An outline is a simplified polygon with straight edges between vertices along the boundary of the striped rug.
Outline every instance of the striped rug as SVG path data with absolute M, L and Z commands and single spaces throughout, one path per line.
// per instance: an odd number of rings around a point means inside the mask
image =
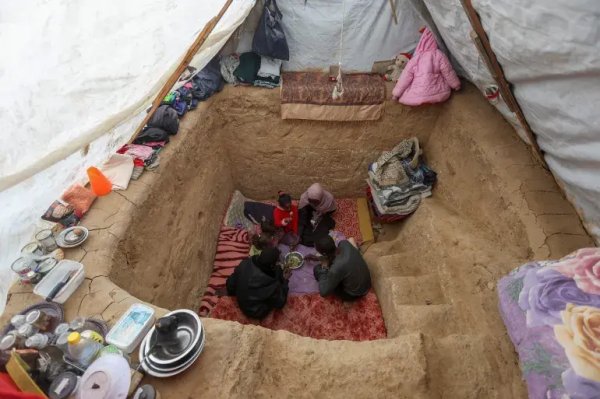
M 249 234 L 246 230 L 223 226 L 220 233 L 218 243 L 213 269 L 213 272 L 209 281 L 207 289 L 202 299 L 200 307 L 199 315 L 205 318 L 214 307 L 217 301 L 216 290 L 225 287 L 227 277 L 229 277 L 242 260 L 249 256 L 250 242 Z

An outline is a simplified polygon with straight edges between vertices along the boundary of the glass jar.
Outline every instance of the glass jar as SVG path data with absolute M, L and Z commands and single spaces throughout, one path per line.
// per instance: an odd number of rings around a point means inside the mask
M 46 330 L 52 321 L 52 317 L 40 310 L 31 310 L 26 316 L 26 322 L 41 330 Z
M 45 253 L 49 253 L 59 248 L 58 247 L 52 232 L 50 229 L 46 229 L 37 233 L 35 237 L 38 242 L 40 243 L 43 248 Z
M 25 315 L 16 315 L 12 317 L 10 322 L 16 330 L 25 324 L 27 324 Z
M 37 333 L 28 338 L 25 342 L 25 346 L 29 348 L 36 349 L 42 349 L 46 347 L 49 339 L 47 335 Z

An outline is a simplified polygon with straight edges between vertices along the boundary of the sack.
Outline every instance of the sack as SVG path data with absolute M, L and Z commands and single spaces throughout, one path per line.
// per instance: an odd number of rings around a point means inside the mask
M 178 133 L 179 125 L 179 119 L 175 110 L 171 107 L 167 105 L 161 105 L 155 112 L 150 119 L 147 124 L 150 127 L 154 127 L 162 129 L 171 135 L 175 135 Z
M 277 5 L 276 0 L 265 0 L 265 4 L 261 18 L 253 39 L 252 51 L 260 55 L 266 56 L 277 59 L 285 60 L 289 60 L 289 50 L 284 31 L 281 24 L 282 14 Z M 272 2 L 273 9 L 270 8 Z
M 170 141 L 168 133 L 164 130 L 160 128 L 146 126 L 140 133 L 133 142 L 133 144 L 144 144 L 150 142 L 159 142 L 166 141 L 167 143 Z

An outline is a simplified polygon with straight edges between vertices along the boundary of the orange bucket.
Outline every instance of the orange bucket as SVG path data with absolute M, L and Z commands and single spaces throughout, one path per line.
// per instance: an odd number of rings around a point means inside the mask
M 106 195 L 110 193 L 112 189 L 112 184 L 108 178 L 98 169 L 95 167 L 89 167 L 87 172 L 92 190 L 97 196 L 102 196 Z

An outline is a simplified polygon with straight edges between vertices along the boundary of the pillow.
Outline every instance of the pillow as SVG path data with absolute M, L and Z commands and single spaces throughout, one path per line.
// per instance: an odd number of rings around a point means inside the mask
M 64 192 L 62 196 L 62 200 L 73 206 L 76 209 L 80 211 L 84 214 L 87 213 L 92 204 L 97 197 L 92 191 L 87 189 L 79 184 L 73 184 Z
M 233 194 L 228 208 L 226 212 L 225 217 L 223 221 L 224 226 L 237 228 L 252 232 L 254 231 L 254 224 L 244 216 L 244 204 L 247 200 L 237 189 Z
M 49 207 L 46 212 L 42 215 L 41 219 L 53 222 L 58 222 L 62 219 L 67 217 L 75 211 L 75 207 L 59 200 L 55 200 Z

